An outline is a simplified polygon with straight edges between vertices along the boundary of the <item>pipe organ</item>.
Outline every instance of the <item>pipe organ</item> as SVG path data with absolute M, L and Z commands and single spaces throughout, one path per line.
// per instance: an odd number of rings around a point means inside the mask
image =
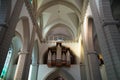
M 47 59 L 47 63 L 48 67 L 54 67 L 52 66 L 60 67 L 65 66 L 70 67 L 71 63 L 71 58 L 70 49 L 68 48 L 62 47 L 61 43 L 57 43 L 57 44 L 55 48 L 55 49 L 50 48 L 48 49 L 48 53 L 47 57 L 48 55 Z

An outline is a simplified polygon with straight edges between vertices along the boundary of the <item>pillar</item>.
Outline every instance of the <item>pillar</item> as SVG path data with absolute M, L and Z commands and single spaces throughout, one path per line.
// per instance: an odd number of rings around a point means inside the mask
M 88 52 L 88 58 L 90 71 L 91 80 L 102 80 L 100 72 L 99 62 L 97 57 L 97 53 L 94 51 L 90 52 Z
M 7 50 L 8 46 L 6 49 L 6 46 L 2 46 L 4 40 L 5 34 L 7 27 L 5 24 L 0 24 L 0 46 L 1 44 L 0 49 L 0 60 L 1 58 L 0 63 L 0 74 L 2 70 L 4 65 L 7 54 L 7 52 L 8 48 Z
M 37 80 L 37 77 L 38 73 L 37 75 L 38 71 L 38 66 L 40 65 L 36 64 L 31 64 L 30 67 L 29 75 L 28 80 Z
M 22 75 L 22 80 L 28 80 L 29 73 L 31 61 L 31 56 L 32 58 L 31 54 L 26 54 L 25 62 Z M 31 52 L 30 50 L 29 53 Z
M 24 67 L 26 56 L 28 53 L 27 51 L 22 51 L 18 53 L 19 55 L 18 63 L 16 69 L 15 73 L 14 80 L 22 80 L 22 75 Z
M 98 37 L 99 42 L 103 57 L 105 65 L 107 75 L 108 79 L 109 80 L 120 80 L 120 68 L 119 70 L 120 64 L 120 59 L 119 55 L 120 57 L 119 51 L 120 53 L 120 34 L 118 32 L 116 25 L 117 22 L 113 20 L 111 11 L 110 6 L 110 0 L 102 0 L 98 3 L 100 4 L 99 7 L 100 5 L 99 9 L 100 9 L 99 13 L 96 5 L 96 0 L 89 0 L 90 2 L 91 9 L 93 14 L 96 30 Z
M 100 3 L 100 10 L 102 11 L 101 14 L 103 15 L 101 15 L 103 18 L 103 26 L 102 26 L 104 30 L 104 33 L 106 37 L 106 39 L 108 42 L 108 47 L 110 51 L 110 53 L 109 53 L 111 57 L 115 73 L 116 77 L 117 80 L 120 80 L 120 68 L 119 70 L 120 64 L 120 33 L 116 25 L 120 23 L 120 22 L 117 21 L 113 19 L 111 8 L 110 0 L 105 0 L 107 1 L 102 0 Z M 108 79 L 116 80 L 114 79 L 116 78 L 112 78 L 113 73 L 112 75 L 111 73 L 111 75 Z
M 0 37 L 0 44 L 1 44 L 4 38 L 5 33 L 7 28 L 6 24 L 0 24 L 0 34 L 1 32 Z
M 7 53 L 11 43 L 12 38 L 14 35 L 14 33 L 15 27 L 19 18 L 19 15 L 23 4 L 24 0 L 17 0 L 16 5 L 15 4 L 16 9 L 12 11 L 14 12 L 10 14 L 12 15 L 9 17 L 9 21 L 7 20 L 8 18 L 7 14 L 8 15 L 9 14 L 9 10 L 6 10 L 10 7 L 8 6 L 9 4 L 9 0 L 1 0 L 0 9 L 0 27 L 2 26 L 2 29 L 1 27 L 0 30 L 0 60 L 1 58 L 0 63 L 0 74 L 2 70 L 2 68 L 3 68 Z M 3 26 L 6 26 L 7 23 L 7 27 L 5 27 L 3 29 Z

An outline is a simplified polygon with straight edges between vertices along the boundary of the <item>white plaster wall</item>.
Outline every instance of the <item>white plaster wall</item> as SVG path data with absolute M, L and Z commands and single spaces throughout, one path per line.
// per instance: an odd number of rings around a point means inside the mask
M 15 28 L 16 32 L 18 32 L 21 36 L 23 40 L 23 24 L 21 19 L 17 24 L 16 26 L 16 30 Z
M 57 68 L 56 67 L 52 67 L 52 68 L 47 67 L 47 65 L 39 65 L 38 72 L 38 73 L 37 77 L 38 75 L 37 80 L 44 80 L 48 75 L 49 77 L 50 73 L 54 72 L 54 70 L 55 72 Z M 66 68 L 64 67 L 60 69 L 64 70 L 71 75 L 74 79 L 75 80 L 81 80 L 80 71 L 80 66 L 78 65 L 73 65 L 69 68 Z
M 71 49 L 76 57 L 77 64 L 81 63 L 80 62 L 80 48 L 81 50 L 80 46 L 81 47 L 79 43 L 77 42 L 72 42 L 68 43 L 63 43 L 62 45 L 70 48 L 70 51 Z

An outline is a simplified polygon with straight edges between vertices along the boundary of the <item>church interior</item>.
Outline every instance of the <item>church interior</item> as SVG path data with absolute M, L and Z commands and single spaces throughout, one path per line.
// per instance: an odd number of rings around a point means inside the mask
M 120 80 L 120 22 L 120 0 L 0 0 L 0 80 Z

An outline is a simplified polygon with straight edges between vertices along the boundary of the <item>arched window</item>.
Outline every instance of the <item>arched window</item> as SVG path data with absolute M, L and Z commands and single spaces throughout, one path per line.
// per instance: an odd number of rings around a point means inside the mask
M 75 80 L 71 74 L 70 74 L 66 71 L 62 69 L 59 69 L 51 73 L 47 76 L 46 77 L 44 80 Z
M 32 3 L 34 1 L 31 0 L 29 0 L 32 5 Z
M 8 51 L 7 55 L 4 66 L 2 72 L 0 76 L 0 78 L 3 78 L 4 79 L 7 73 L 7 72 L 11 58 L 13 51 L 13 49 L 11 45 Z

